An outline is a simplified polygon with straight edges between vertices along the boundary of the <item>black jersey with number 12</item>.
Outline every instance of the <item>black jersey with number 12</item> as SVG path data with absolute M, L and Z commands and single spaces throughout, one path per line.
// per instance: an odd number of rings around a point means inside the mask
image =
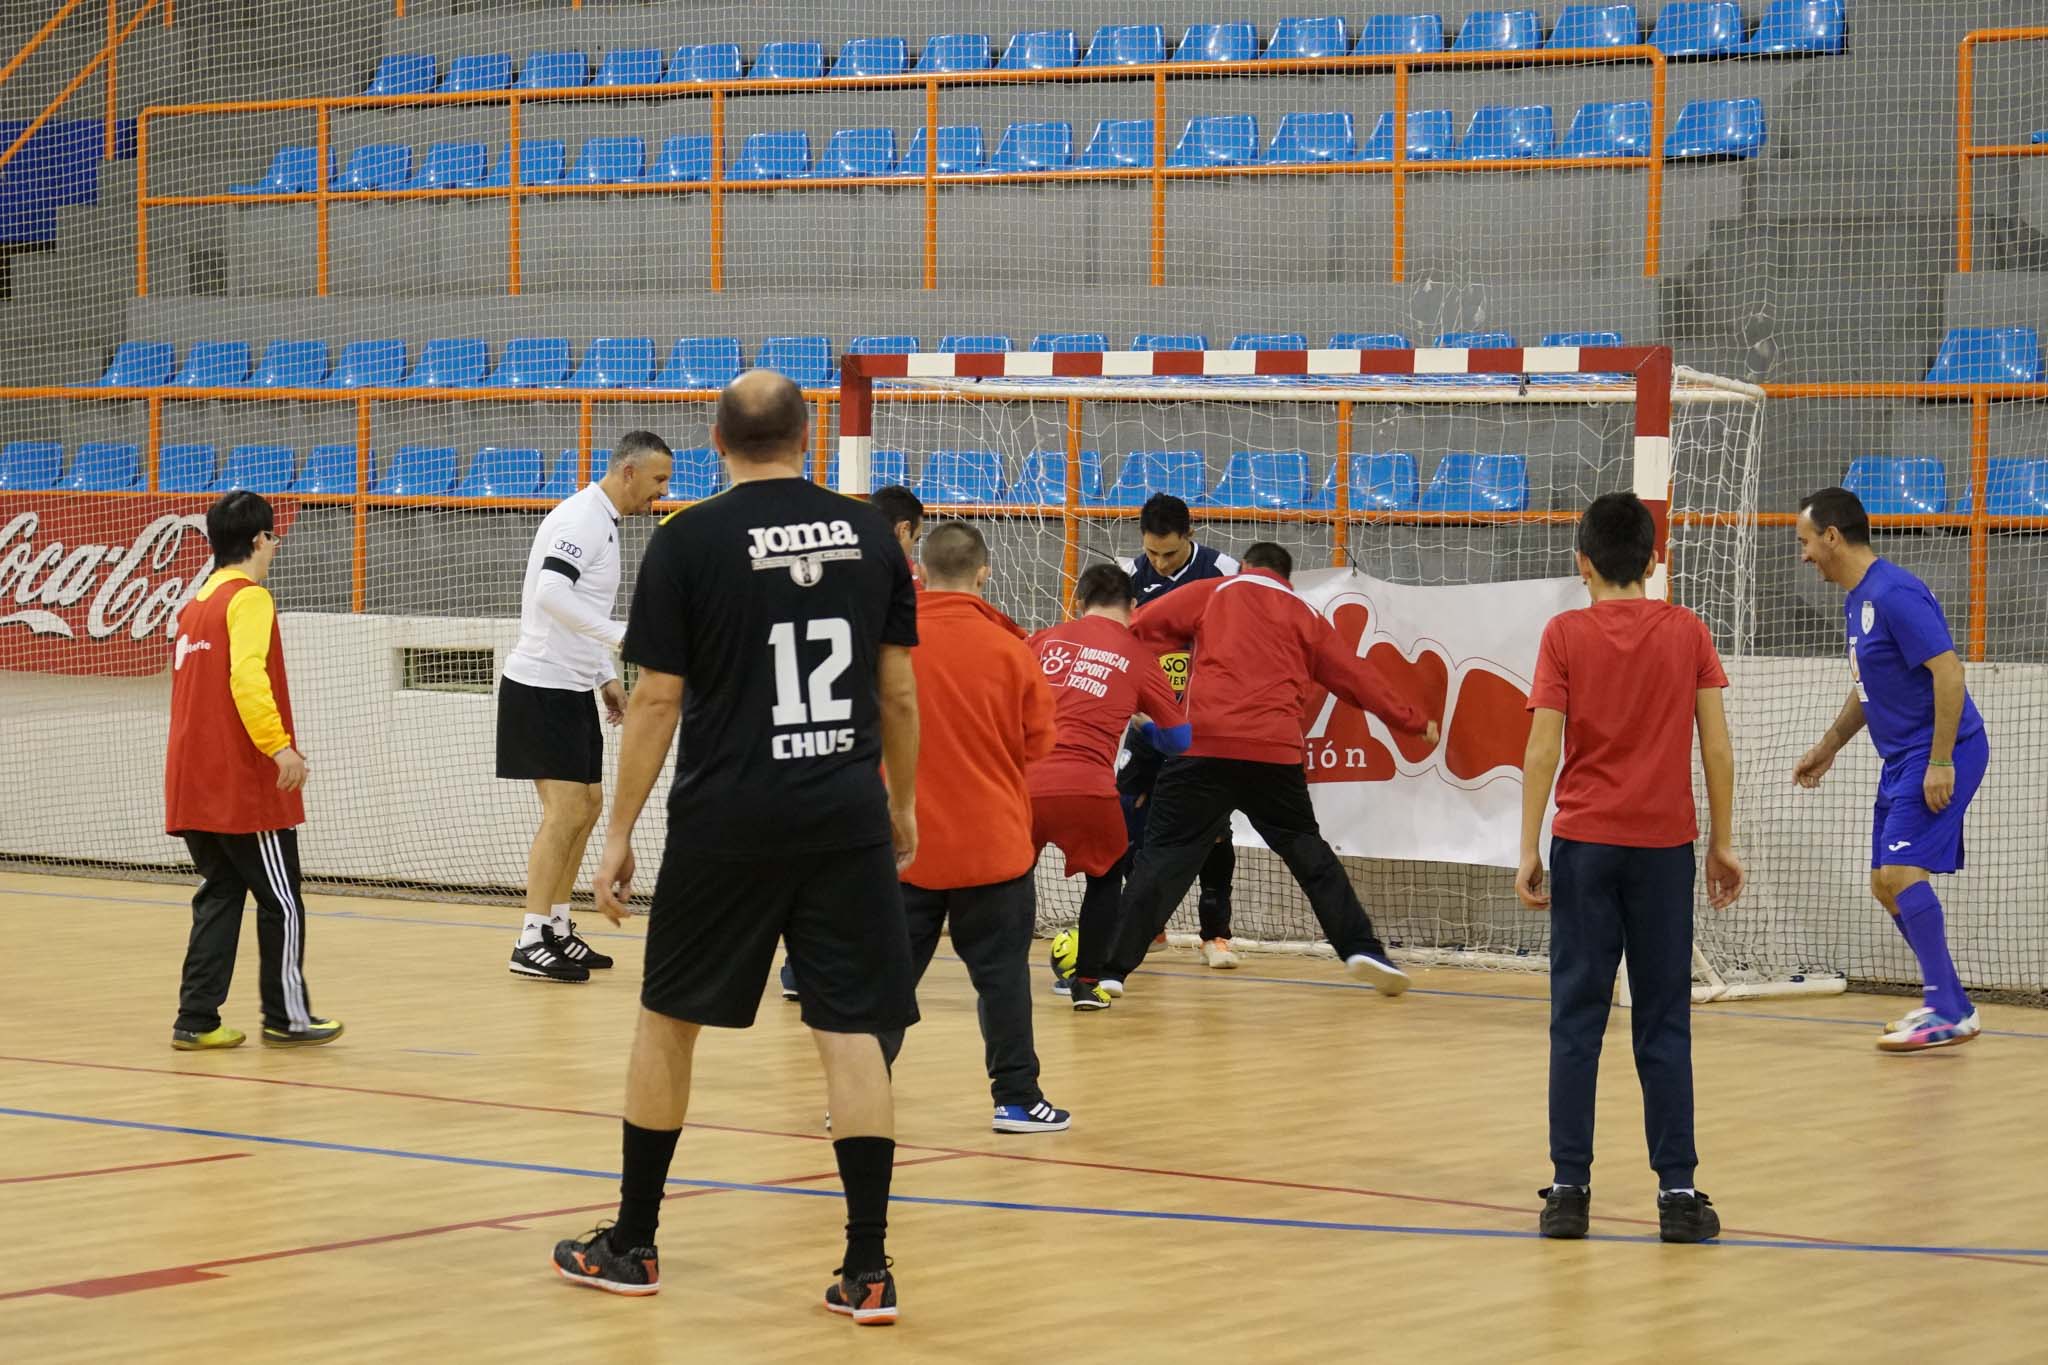
M 685 678 L 680 747 L 669 803 L 669 847 L 742 856 L 871 846 L 890 839 L 886 790 L 882 780 L 877 669 L 881 646 L 916 644 L 916 595 L 907 561 L 884 516 L 862 503 L 795 477 L 744 483 L 665 519 L 652 538 L 639 573 L 622 651 L 628 663 Z

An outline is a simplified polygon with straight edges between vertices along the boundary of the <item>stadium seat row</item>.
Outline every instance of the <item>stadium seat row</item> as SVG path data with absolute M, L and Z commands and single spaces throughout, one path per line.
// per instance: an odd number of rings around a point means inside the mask
M 610 50 L 594 64 L 582 50 L 546 50 L 529 53 L 515 76 L 511 53 L 454 56 L 443 72 L 436 53 L 386 54 L 364 94 L 375 96 L 694 83 L 740 80 L 800 80 L 996 70 L 1053 70 L 1168 62 L 1166 31 L 1159 24 L 1101 25 L 1083 52 L 1075 29 L 1027 31 L 1013 35 L 998 60 L 986 34 L 947 34 L 930 37 L 913 69 L 906 40 L 896 37 L 858 37 L 843 44 L 828 69 L 822 42 L 780 41 L 761 43 L 749 67 L 737 42 Z M 1344 16 L 1282 18 L 1262 49 L 1256 25 L 1244 22 L 1187 25 L 1170 60 L 1219 62 L 1412 53 L 1579 49 L 1642 45 L 1645 36 L 1634 4 L 1566 5 L 1546 38 L 1542 15 L 1536 9 L 1484 10 L 1469 14 L 1451 42 L 1441 14 L 1385 14 L 1368 17 L 1354 40 Z M 1648 40 L 1670 57 L 1839 53 L 1846 48 L 1844 0 L 1774 0 L 1756 29 L 1749 33 L 1736 0 L 1677 0 L 1662 7 Z
M 1870 456 L 1853 460 L 1842 484 L 1859 495 L 1869 513 L 1881 515 L 1939 515 L 1950 511 L 1947 474 L 1942 461 L 1934 458 Z M 1990 459 L 1987 477 L 1986 514 L 1993 516 L 2048 516 L 2048 459 L 2036 457 Z M 1973 510 L 1967 470 L 1961 476 L 1962 487 L 1952 512 L 1965 515 Z
M 1410 112 L 1405 155 L 1415 161 L 1652 156 L 1652 104 L 1639 100 L 1589 103 L 1577 110 L 1560 144 L 1552 106 L 1486 106 L 1475 111 L 1460 139 L 1450 109 Z M 1191 118 L 1166 159 L 1170 168 L 1218 168 L 1392 161 L 1394 154 L 1394 115 L 1384 111 L 1360 144 L 1351 112 L 1331 111 L 1287 113 L 1263 148 L 1257 118 L 1249 114 Z M 978 125 L 941 126 L 935 173 L 945 176 L 1151 168 L 1154 126 L 1150 119 L 1103 119 L 1077 158 L 1073 125 L 1063 120 L 1008 124 L 991 157 Z M 926 130 L 915 130 L 901 151 L 893 127 L 838 129 L 815 159 L 809 133 L 800 130 L 751 133 L 723 175 L 727 181 L 754 181 L 923 175 L 927 166 Z M 709 134 L 680 134 L 666 138 L 649 161 L 647 141 L 635 135 L 601 135 L 586 139 L 573 163 L 560 139 L 528 139 L 521 144 L 521 186 L 709 182 L 713 168 Z M 344 194 L 510 186 L 512 149 L 503 146 L 494 160 L 484 142 L 440 142 L 418 158 L 406 143 L 374 143 L 355 147 L 329 187 Z M 1755 156 L 1768 136 L 1760 99 L 1699 100 L 1684 106 L 1665 144 L 1668 160 Z M 308 194 L 318 190 L 317 148 L 290 144 L 277 150 L 262 180 L 229 186 L 234 194 Z
M 98 384 L 103 387 L 278 388 L 616 388 L 718 389 L 744 368 L 743 345 L 732 337 L 690 337 L 676 340 L 659 375 L 655 371 L 655 344 L 651 338 L 596 338 L 575 365 L 572 343 L 560 337 L 526 337 L 507 342 L 494 369 L 483 338 L 429 339 L 408 375 L 408 342 L 398 338 L 348 342 L 330 372 L 328 343 L 320 340 L 272 340 L 252 369 L 252 347 L 245 341 L 199 341 L 190 345 L 180 368 L 170 342 L 121 342 Z M 837 353 L 828 336 L 768 337 L 757 350 L 754 363 L 811 386 L 837 382 Z M 1027 348 L 1035 352 L 1102 352 L 1110 349 L 1104 332 L 1039 333 Z M 935 349 L 941 353 L 989 353 L 1013 350 L 1011 338 L 1000 334 L 947 334 Z M 920 352 L 921 338 L 906 333 L 855 337 L 847 349 L 855 355 Z M 1302 350 L 1310 345 L 1304 333 L 1244 332 L 1232 338 L 1232 350 Z M 1400 333 L 1333 333 L 1327 344 L 1332 349 L 1407 349 L 1410 341 Z M 1138 333 L 1131 350 L 1180 351 L 1209 349 L 1208 337 L 1198 334 Z M 1443 333 L 1435 343 L 1442 347 L 1511 348 L 1520 344 L 1511 333 L 1497 332 Z M 1578 331 L 1545 334 L 1544 346 L 1610 346 L 1623 344 L 1617 331 Z
M 1949 330 L 1927 375 L 1926 383 L 2041 383 L 2044 374 L 2042 354 L 2037 330 L 2027 327 L 1960 327 Z

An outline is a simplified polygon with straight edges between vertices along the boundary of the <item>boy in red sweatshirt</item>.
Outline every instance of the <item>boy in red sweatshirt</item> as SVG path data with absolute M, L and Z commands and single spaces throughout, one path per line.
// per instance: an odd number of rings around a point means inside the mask
M 1320 834 L 1304 770 L 1303 704 L 1311 682 L 1384 719 L 1397 730 L 1438 740 L 1437 723 L 1390 693 L 1384 683 L 1291 587 L 1292 555 L 1277 543 L 1261 542 L 1246 549 L 1239 575 L 1190 585 L 1137 612 L 1131 627 L 1137 638 L 1157 650 L 1193 649 L 1195 664 L 1187 695 L 1193 738 L 1187 753 L 1166 763 L 1151 803 L 1146 834 L 1125 890 L 1116 942 L 1100 985 L 1115 997 L 1185 894 L 1234 810 L 1243 812 L 1269 848 L 1287 864 L 1333 947 L 1352 973 L 1391 997 L 1408 989 L 1409 977 L 1391 962 L 1336 854 Z
M 919 644 L 911 651 L 922 722 L 916 785 L 920 839 L 915 860 L 900 873 L 917 977 L 920 981 L 949 922 L 953 948 L 965 964 L 977 994 L 997 1132 L 1027 1133 L 1066 1130 L 1072 1116 L 1048 1104 L 1039 1085 L 1030 1000 L 1030 962 L 1036 911 L 1031 803 L 1025 770 L 1054 749 L 1054 700 L 1023 630 L 982 598 L 990 574 L 987 542 L 971 524 L 954 520 L 925 536 L 922 554 L 926 591 L 918 598 Z M 901 1032 L 883 1037 L 885 1054 L 892 1065 L 902 1045 Z

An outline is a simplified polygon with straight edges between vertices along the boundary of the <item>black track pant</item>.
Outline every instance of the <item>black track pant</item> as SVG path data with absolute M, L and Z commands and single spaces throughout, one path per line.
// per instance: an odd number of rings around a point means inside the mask
M 904 883 L 902 889 L 916 976 L 919 982 L 933 957 L 943 929 L 949 928 L 953 950 L 965 964 L 977 997 L 977 1007 L 994 1105 L 1030 1106 L 1045 1098 L 1038 1085 L 1039 1064 L 1035 1049 L 1031 995 L 1031 960 L 1036 908 L 1035 881 L 1031 872 L 1008 882 L 937 891 Z M 893 1067 L 905 1039 L 901 1031 L 880 1035 L 886 1061 Z
M 302 971 L 305 919 L 301 896 L 296 829 L 249 834 L 221 834 L 187 831 L 184 837 L 202 881 L 193 899 L 193 919 L 183 971 L 177 1029 L 207 1032 L 221 1026 L 220 1006 L 226 1000 L 233 975 L 244 910 L 250 894 L 256 901 L 262 1013 L 265 1027 L 303 1032 L 312 1016 Z

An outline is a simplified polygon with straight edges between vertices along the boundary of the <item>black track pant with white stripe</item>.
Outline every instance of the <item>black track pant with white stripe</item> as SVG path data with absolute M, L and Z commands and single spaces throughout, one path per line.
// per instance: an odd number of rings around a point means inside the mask
M 250 834 L 222 834 L 188 831 L 183 835 L 203 882 L 193 900 L 193 921 L 184 965 L 177 1028 L 205 1033 L 221 1025 L 220 1007 L 227 997 L 234 969 L 247 896 L 256 898 L 262 1013 L 265 1027 L 302 1032 L 312 1016 L 302 972 L 305 919 L 301 895 L 296 829 Z

